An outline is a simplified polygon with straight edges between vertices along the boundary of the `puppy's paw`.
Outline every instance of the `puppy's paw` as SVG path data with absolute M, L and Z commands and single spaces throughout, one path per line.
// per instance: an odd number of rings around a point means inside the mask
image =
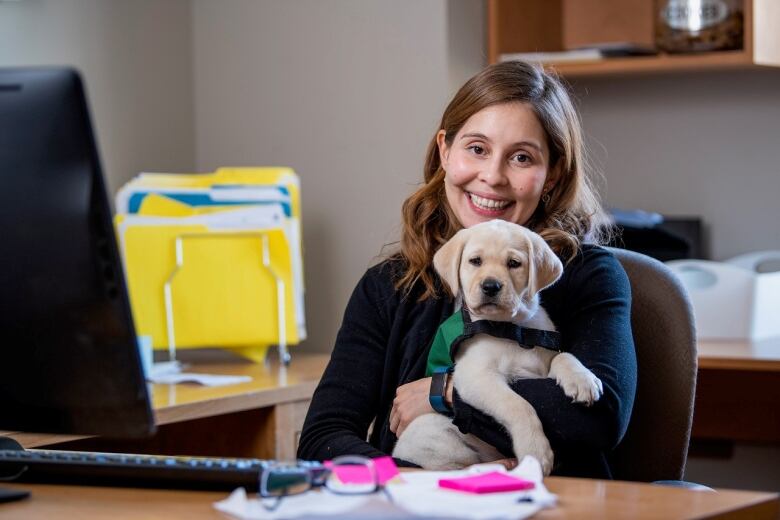
M 522 433 L 519 432 L 512 436 L 517 439 L 513 446 L 517 460 L 521 460 L 526 455 L 532 455 L 539 461 L 544 475 L 549 475 L 552 469 L 554 461 L 554 455 L 549 442 L 543 432 L 533 432 L 529 433 L 527 430 Z
M 557 382 L 567 396 L 573 399 L 574 402 L 584 403 L 589 406 L 599 399 L 603 393 L 603 385 L 599 378 L 590 371 L 588 369 L 569 372 L 566 376 L 557 378 Z
M 551 472 L 553 467 L 554 459 L 554 453 L 550 447 L 548 442 L 546 442 L 546 446 L 539 449 L 539 453 L 535 454 L 534 455 L 540 463 L 544 476 L 548 476 Z

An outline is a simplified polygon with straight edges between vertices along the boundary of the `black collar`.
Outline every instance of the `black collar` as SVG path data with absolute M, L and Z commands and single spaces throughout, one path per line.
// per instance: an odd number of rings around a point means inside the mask
M 560 332 L 522 327 L 510 322 L 483 320 L 472 321 L 470 315 L 464 305 L 461 310 L 464 327 L 463 334 L 453 341 L 450 351 L 451 356 L 454 361 L 456 349 L 461 342 L 472 337 L 477 334 L 485 334 L 495 337 L 515 341 L 521 348 L 531 349 L 538 346 L 561 353 Z

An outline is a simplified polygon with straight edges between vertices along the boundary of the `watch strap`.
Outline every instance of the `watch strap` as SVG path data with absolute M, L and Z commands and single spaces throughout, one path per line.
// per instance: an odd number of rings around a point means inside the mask
M 453 372 L 452 367 L 440 366 L 433 369 L 429 397 L 429 401 L 432 407 L 437 412 L 449 416 L 453 415 L 452 409 L 447 405 L 445 397 L 448 376 Z

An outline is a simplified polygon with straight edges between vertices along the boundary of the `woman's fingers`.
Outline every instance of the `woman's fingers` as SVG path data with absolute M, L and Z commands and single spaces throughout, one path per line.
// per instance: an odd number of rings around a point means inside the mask
M 515 468 L 518 464 L 518 462 L 516 458 L 507 458 L 503 459 L 500 459 L 493 462 L 498 463 L 504 465 L 507 470 L 511 470 Z
M 397 389 L 390 415 L 390 430 L 399 437 L 410 423 L 421 414 L 434 412 L 429 403 L 429 397 L 431 378 L 422 378 L 422 379 L 405 384 L 401 386 Z
M 397 432 L 398 422 L 399 422 L 398 418 L 398 414 L 396 400 L 394 400 L 392 409 L 390 413 L 389 424 L 390 431 L 394 433 L 398 436 Z

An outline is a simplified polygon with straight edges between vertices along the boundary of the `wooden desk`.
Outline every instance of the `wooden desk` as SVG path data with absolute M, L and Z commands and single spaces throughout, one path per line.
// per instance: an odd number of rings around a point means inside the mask
M 533 518 L 548 519 L 571 518 L 620 519 L 626 518 L 639 519 L 730 518 L 776 519 L 780 510 L 777 494 L 737 491 L 704 492 L 634 483 L 552 477 L 545 480 L 547 487 L 559 496 L 559 507 L 543 511 Z M 33 495 L 29 500 L 0 505 L 0 515 L 5 520 L 29 520 L 57 518 L 77 518 L 85 520 L 111 518 L 116 520 L 141 518 L 150 519 L 186 518 L 190 520 L 207 519 L 222 519 L 227 518 L 212 508 L 212 503 L 227 497 L 227 492 L 204 492 L 38 485 L 14 485 L 7 486 L 31 490 Z
M 189 366 L 186 371 L 202 373 L 251 376 L 253 381 L 242 384 L 218 387 L 206 387 L 194 384 L 165 385 L 151 384 L 152 398 L 158 432 L 153 438 L 145 441 L 120 442 L 79 436 L 15 433 L 9 434 L 27 448 L 44 446 L 71 449 L 144 453 L 175 454 L 294 459 L 301 429 L 310 400 L 330 356 L 324 355 L 293 354 L 291 365 L 286 368 L 273 361 L 267 364 L 255 364 L 225 351 L 209 350 L 205 351 L 182 351 L 179 358 Z
M 740 441 L 768 443 L 780 443 L 780 337 L 758 342 L 740 341 L 698 341 L 698 357 L 699 365 L 692 435 L 696 439 Z

